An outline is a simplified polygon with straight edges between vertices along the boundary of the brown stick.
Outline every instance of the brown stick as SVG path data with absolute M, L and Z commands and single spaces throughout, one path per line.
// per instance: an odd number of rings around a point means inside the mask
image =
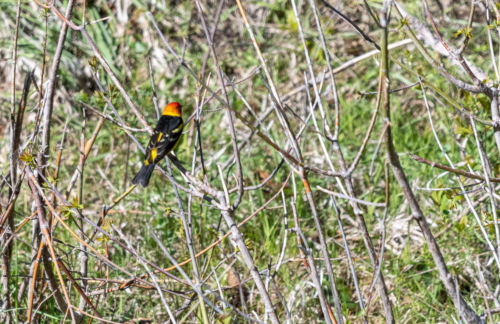
M 28 293 L 27 321 L 29 323 L 31 323 L 32 318 L 33 306 L 34 297 L 36 285 L 36 280 L 38 272 L 38 268 L 41 258 L 42 252 L 45 247 L 44 241 L 41 241 L 38 250 L 36 257 L 33 261 L 30 271 L 30 283 Z
M 51 120 L 52 114 L 56 80 L 60 62 L 63 51 L 67 33 L 68 25 L 63 23 L 59 34 L 58 43 L 48 81 L 48 83 L 45 95 L 44 110 L 42 125 L 42 139 L 44 154 L 47 155 L 50 149 L 50 140 Z M 66 10 L 65 18 L 70 19 L 73 8 L 74 0 L 69 0 Z
M 71 302 L 62 277 L 61 271 L 56 262 L 57 258 L 51 240 L 50 234 L 48 230 L 49 226 L 46 217 L 43 201 L 40 196 L 39 190 L 35 179 L 28 167 L 27 171 L 30 176 L 29 183 L 34 199 L 37 205 L 40 224 L 40 228 L 42 232 L 49 251 L 47 254 L 46 249 L 42 249 L 43 258 L 45 271 L 49 279 L 49 283 L 53 292 L 56 292 L 54 296 L 60 310 L 64 313 L 69 310 L 73 322 L 78 323 L 80 318 L 79 314 L 74 313 L 70 306 Z M 59 286 L 63 292 L 63 296 L 59 291 L 52 269 L 52 261 L 61 285 Z
M 11 203 L 1 222 L 3 227 L 5 220 L 11 232 L 14 230 L 14 225 L 15 203 L 18 193 L 18 189 L 17 176 L 19 153 L 20 139 L 26 103 L 32 79 L 32 75 L 29 71 L 25 80 L 21 101 L 19 105 L 16 118 L 14 120 L 15 100 L 15 77 L 17 45 L 17 34 L 19 25 L 20 3 L 19 0 L 16 27 L 14 54 L 12 93 L 11 126 L 11 137 L 10 144 L 11 152 L 10 156 L 11 158 L 10 163 L 11 187 L 9 195 L 12 199 Z M 6 233 L 0 242 L 0 246 L 6 244 L 1 256 L 2 260 L 1 272 L 2 276 L 1 280 L 2 290 L 1 300 L 3 305 L 1 309 L 7 310 L 11 307 L 10 300 L 10 272 L 11 260 L 13 249 L 11 235 Z M 11 319 L 10 312 L 6 312 L 5 315 L 0 316 L 0 319 L 4 319 L 6 323 L 11 323 Z M 3 228 L 0 231 L 3 232 Z
M 413 192 L 408 181 L 405 173 L 400 163 L 398 154 L 395 149 L 392 134 L 392 127 L 388 126 L 386 133 L 387 157 L 392 168 L 394 174 L 408 202 L 414 218 L 422 231 L 432 256 L 440 274 L 441 279 L 451 300 L 453 300 L 455 306 L 459 311 L 460 316 L 469 323 L 482 323 L 480 317 L 471 309 L 458 290 L 453 278 L 449 271 L 436 240 L 422 211 L 420 205 Z M 380 23 L 383 29 L 381 42 L 382 60 L 382 70 L 384 71 L 383 104 L 386 119 L 389 123 L 391 119 L 390 94 L 389 69 L 387 45 L 388 43 L 388 21 L 387 12 L 390 1 L 384 1 L 384 9 L 381 15 Z
M 435 167 L 439 169 L 463 176 L 469 178 L 483 181 L 487 180 L 483 176 L 472 173 L 466 171 L 455 169 L 439 163 L 428 160 L 424 158 L 418 156 L 410 152 L 406 152 L 410 157 L 416 161 L 426 164 L 432 167 Z M 496 183 L 500 183 L 500 178 L 489 178 L 489 181 Z

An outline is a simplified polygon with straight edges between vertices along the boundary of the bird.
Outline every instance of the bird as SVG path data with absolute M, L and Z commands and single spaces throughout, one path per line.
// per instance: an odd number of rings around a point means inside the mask
M 182 105 L 176 102 L 173 102 L 166 105 L 149 141 L 146 151 L 144 163 L 139 171 L 132 181 L 132 184 L 147 187 L 153 171 L 156 165 L 168 154 L 177 147 L 184 125 L 182 117 Z

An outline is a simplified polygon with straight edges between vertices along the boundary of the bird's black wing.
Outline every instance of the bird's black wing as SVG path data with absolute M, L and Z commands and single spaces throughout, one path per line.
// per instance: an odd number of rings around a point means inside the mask
M 146 161 L 149 163 L 157 163 L 167 155 L 176 145 L 182 133 L 183 125 L 182 117 L 170 116 L 161 116 L 161 117 L 156 126 L 147 148 L 146 155 Z

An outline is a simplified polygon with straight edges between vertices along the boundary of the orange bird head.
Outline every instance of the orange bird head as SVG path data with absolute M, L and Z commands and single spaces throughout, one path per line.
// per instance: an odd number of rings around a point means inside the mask
M 164 111 L 163 109 L 162 115 L 167 116 L 174 116 L 181 117 L 182 115 L 182 105 L 176 102 L 172 102 L 165 106 Z

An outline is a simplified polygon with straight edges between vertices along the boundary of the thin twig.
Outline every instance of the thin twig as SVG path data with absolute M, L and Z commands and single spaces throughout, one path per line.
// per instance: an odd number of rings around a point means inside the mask
M 386 207 L 386 204 L 384 203 L 375 203 L 366 201 L 348 196 L 331 191 L 323 188 L 319 186 L 316 186 L 319 190 L 324 192 L 332 196 L 334 196 L 352 201 L 365 205 L 369 206 L 382 207 Z
M 410 152 L 406 153 L 413 159 L 418 162 L 426 164 L 432 167 L 433 167 L 447 171 L 467 178 L 485 181 L 485 177 L 480 175 L 476 175 L 476 174 L 461 170 L 456 169 L 436 162 L 431 161 L 416 155 Z M 495 183 L 500 183 L 500 178 L 493 178 L 491 177 L 487 179 L 490 180 L 488 181 Z
M 385 137 L 387 149 L 387 157 L 395 177 L 399 184 L 409 204 L 413 217 L 416 221 L 421 229 L 427 243 L 429 250 L 440 273 L 440 277 L 445 287 L 449 297 L 453 300 L 455 307 L 461 307 L 463 314 L 465 320 L 470 323 L 482 323 L 477 314 L 473 311 L 465 301 L 457 290 L 439 247 L 433 234 L 407 179 L 406 175 L 400 163 L 398 154 L 395 149 L 392 133 L 392 128 L 390 125 L 385 133 Z M 382 39 L 382 66 L 385 72 L 385 79 L 383 90 L 384 93 L 383 106 L 386 120 L 390 122 L 391 118 L 391 112 L 389 74 L 389 57 L 387 49 L 388 39 L 388 17 L 381 15 L 381 24 L 383 28 Z

